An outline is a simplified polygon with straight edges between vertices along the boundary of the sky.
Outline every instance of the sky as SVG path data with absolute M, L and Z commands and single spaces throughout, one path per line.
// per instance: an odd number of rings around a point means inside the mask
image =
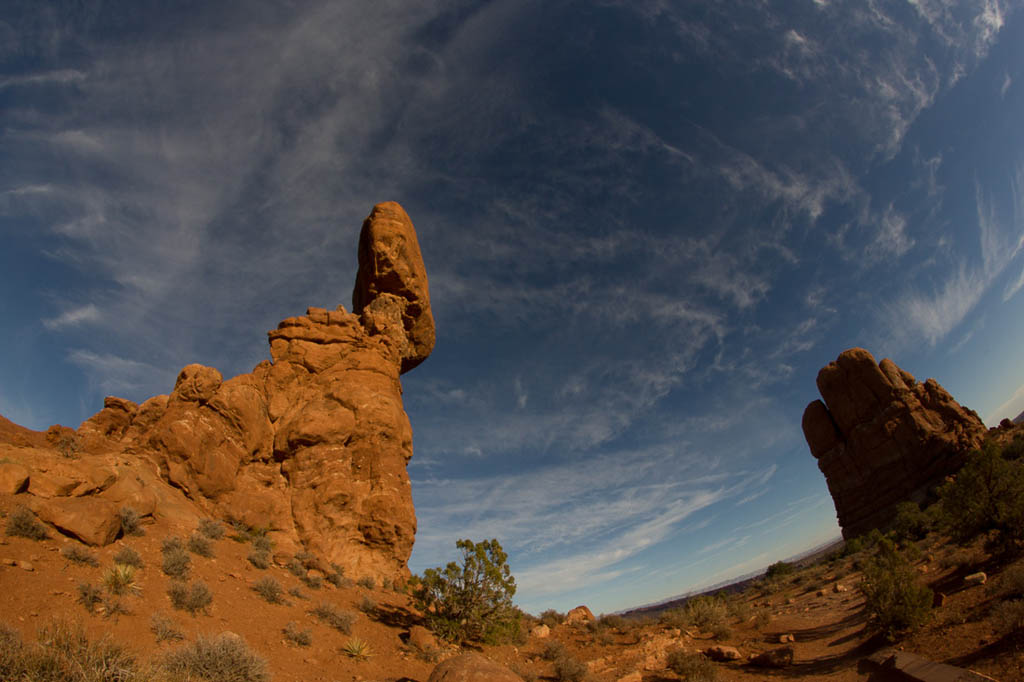
M 932 376 L 991 425 L 1024 411 L 1024 132 L 1024 11 L 1007 0 L 905 1 L 440 0 L 191 2 L 6 0 L 0 14 L 0 414 L 31 428 L 81 423 L 111 394 L 138 401 L 170 391 L 180 367 L 198 361 L 233 377 L 269 357 L 265 332 L 309 306 L 350 306 L 359 227 L 374 202 L 399 200 L 415 223 L 429 277 L 438 344 L 430 359 L 403 377 L 404 401 L 415 432 L 410 474 L 419 527 L 410 567 L 415 573 L 457 558 L 455 540 L 497 538 L 508 553 L 520 606 L 534 613 L 586 604 L 597 614 L 653 602 L 752 571 L 838 536 L 834 507 L 799 427 L 803 409 L 816 396 L 815 373 L 847 347 L 861 346 L 924 379 Z

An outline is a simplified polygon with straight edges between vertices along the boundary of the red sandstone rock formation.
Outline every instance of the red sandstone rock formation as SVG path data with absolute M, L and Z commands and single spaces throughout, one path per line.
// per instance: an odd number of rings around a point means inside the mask
M 402 405 L 399 375 L 421 363 L 432 351 L 435 336 L 426 275 L 412 222 L 396 202 L 376 205 L 363 225 L 359 245 L 359 267 L 353 297 L 355 312 L 309 308 L 304 316 L 287 318 L 268 334 L 272 361 L 263 361 L 251 372 L 225 381 L 216 369 L 192 363 L 181 370 L 171 394 L 152 398 L 139 405 L 113 396 L 75 432 L 56 426 L 44 435 L 1 421 L 0 437 L 21 449 L 19 459 L 31 469 L 26 484 L 15 461 L 0 477 L 7 488 L 28 491 L 28 504 L 42 519 L 90 544 L 106 544 L 117 535 L 113 521 L 124 504 L 143 514 L 156 513 L 194 520 L 203 514 L 269 529 L 282 551 L 304 549 L 345 568 L 349 575 L 402 580 L 408 576 L 407 561 L 413 546 L 416 523 L 406 466 L 412 454 L 412 430 Z M 74 460 L 27 451 L 44 447 L 44 438 L 53 449 L 72 447 L 84 455 Z M 156 477 L 185 493 L 187 504 L 165 486 L 154 485 Z M 140 461 L 155 464 L 155 471 L 129 465 Z
M 819 372 L 816 383 L 823 400 L 812 401 L 804 412 L 802 426 L 808 444 L 827 482 L 846 539 L 885 525 L 892 518 L 895 505 L 906 500 L 922 501 L 930 489 L 961 467 L 970 451 L 979 448 L 987 430 L 975 412 L 961 406 L 932 378 L 921 384 L 887 358 L 878 365 L 870 353 L 858 347 L 846 351 Z

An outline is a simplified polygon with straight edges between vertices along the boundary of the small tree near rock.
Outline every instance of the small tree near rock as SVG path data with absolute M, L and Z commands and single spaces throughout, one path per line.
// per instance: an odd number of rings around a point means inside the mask
M 476 543 L 467 539 L 457 541 L 456 545 L 463 553 L 462 563 L 450 562 L 443 568 L 426 569 L 422 577 L 413 577 L 412 594 L 419 608 L 425 613 L 428 627 L 443 638 L 459 643 L 473 641 L 494 642 L 513 634 L 519 624 L 519 614 L 511 602 L 517 586 L 507 563 L 507 556 L 496 539 Z

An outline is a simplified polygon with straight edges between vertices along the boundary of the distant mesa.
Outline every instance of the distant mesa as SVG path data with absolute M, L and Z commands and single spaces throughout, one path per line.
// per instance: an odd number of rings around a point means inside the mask
M 309 307 L 305 315 L 287 318 L 268 334 L 272 360 L 259 363 L 252 372 L 225 380 L 216 369 L 193 363 L 182 369 L 170 394 L 153 397 L 140 404 L 112 396 L 76 431 L 57 425 L 42 435 L 0 419 L 0 454 L 9 458 L 6 486 L 25 497 L 25 505 L 56 527 L 91 544 L 106 544 L 116 535 L 112 519 L 123 506 L 184 523 L 204 515 L 269 530 L 280 551 L 305 550 L 345 569 L 350 576 L 404 580 L 417 526 L 406 466 L 412 455 L 412 430 L 402 404 L 400 376 L 429 357 L 436 340 L 427 279 L 414 227 L 400 204 L 389 202 L 376 205 L 362 225 L 352 311 Z
M 1012 420 L 1014 424 L 1019 424 L 1024 423 L 1024 411 L 1022 411 L 1017 417 Z
M 882 527 L 893 518 L 895 506 L 904 500 L 923 501 L 931 489 L 960 468 L 971 451 L 980 447 L 988 430 L 975 412 L 958 404 L 933 378 L 919 384 L 913 376 L 886 358 L 879 365 L 867 350 L 852 347 L 819 371 L 816 384 L 823 400 L 815 400 L 806 407 L 801 425 L 811 452 L 825 476 L 845 539 Z

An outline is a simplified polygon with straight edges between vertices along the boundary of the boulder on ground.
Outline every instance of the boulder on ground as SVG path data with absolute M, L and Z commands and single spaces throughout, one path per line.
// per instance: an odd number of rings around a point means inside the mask
M 574 608 L 568 612 L 564 621 L 565 624 L 578 624 L 591 622 L 596 619 L 590 609 L 586 605 L 581 605 Z
M 737 648 L 731 646 L 721 645 L 713 645 L 704 651 L 704 655 L 714 661 L 721 662 L 740 660 L 742 658 L 741 654 Z
M 749 660 L 750 664 L 758 667 L 777 668 L 784 668 L 792 665 L 794 657 L 794 649 L 790 646 L 786 646 L 767 651 L 751 656 Z
M 53 525 L 63 532 L 74 536 L 87 544 L 95 546 L 104 546 L 114 541 L 121 530 L 121 522 L 118 508 L 108 501 L 94 497 L 84 497 L 47 500 L 35 504 L 33 510 L 39 518 Z
M 28 487 L 30 474 L 29 470 L 25 467 L 15 462 L 10 461 L 6 462 L 0 462 L 0 494 L 17 494 L 23 491 Z
M 456 656 L 440 663 L 434 669 L 428 678 L 428 682 L 523 682 L 522 678 L 507 668 L 493 661 L 480 653 L 472 652 Z

